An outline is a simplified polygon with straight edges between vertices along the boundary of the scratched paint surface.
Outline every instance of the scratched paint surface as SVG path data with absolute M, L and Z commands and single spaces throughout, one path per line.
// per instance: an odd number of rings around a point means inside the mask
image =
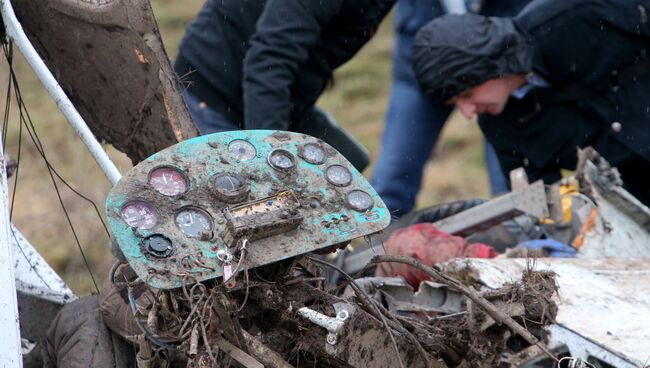
M 294 133 L 258 130 L 225 132 L 193 138 L 158 152 L 131 169 L 111 191 L 106 202 L 106 211 L 113 234 L 126 258 L 138 275 L 153 287 L 167 289 L 181 286 L 183 277 L 192 280 L 202 281 L 220 277 L 222 273 L 221 265 L 215 254 L 226 247 L 226 220 L 223 213 L 224 209 L 275 195 L 289 190 L 294 193 L 300 204 L 299 212 L 303 219 L 298 228 L 250 242 L 248 248 L 247 267 L 252 268 L 341 243 L 382 230 L 390 223 L 390 215 L 383 202 L 362 175 L 340 154 L 327 144 L 310 136 Z M 249 195 L 238 203 L 225 203 L 210 191 L 208 184 L 210 178 L 223 173 L 237 173 L 246 180 L 250 188 Z M 160 167 L 171 167 L 183 173 L 187 181 L 187 190 L 181 194 L 170 196 L 159 193 L 148 183 L 151 171 Z M 181 209 L 197 208 L 208 214 L 211 230 L 199 238 L 191 238 L 182 233 L 175 222 L 175 217 Z M 120 212 L 123 206 L 134 201 L 144 201 L 154 209 L 157 219 L 155 225 L 149 229 L 134 229 L 122 219 Z M 143 239 L 154 234 L 162 235 L 171 241 L 173 250 L 171 256 L 159 258 L 150 255 L 143 247 Z M 295 168 L 288 170 L 278 170 L 268 164 L 268 155 L 275 149 L 286 150 L 294 156 Z M 345 198 L 351 190 L 362 190 L 370 194 L 374 204 L 369 210 L 360 212 L 351 208 Z M 352 175 L 351 183 L 346 186 L 332 185 L 325 177 L 326 168 L 334 164 L 344 166 Z M 252 144 L 256 151 L 253 158 L 244 162 L 238 160 L 227 149 L 233 140 L 243 140 Z M 316 143 L 324 149 L 327 157 L 322 164 L 311 164 L 303 159 L 303 147 L 309 143 Z

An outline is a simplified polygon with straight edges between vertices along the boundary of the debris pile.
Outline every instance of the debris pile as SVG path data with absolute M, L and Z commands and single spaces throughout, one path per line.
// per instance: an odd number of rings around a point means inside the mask
M 493 290 L 480 292 L 435 268 L 425 266 L 410 258 L 391 256 L 378 256 L 373 263 L 392 262 L 408 263 L 431 275 L 434 280 L 462 298 L 456 310 L 448 309 L 449 313 L 435 312 L 423 305 L 418 312 L 417 297 L 413 299 L 408 313 L 397 311 L 387 301 L 391 293 L 390 288 L 371 288 L 345 274 L 345 284 L 351 292 L 343 292 L 343 286 L 333 290 L 325 290 L 323 272 L 325 267 L 336 268 L 319 259 L 302 257 L 251 270 L 244 268 L 236 288 L 228 289 L 223 285 L 194 284 L 175 291 L 159 291 L 148 307 L 135 309 L 137 319 L 152 341 L 179 352 L 189 360 L 187 367 L 239 366 L 248 367 L 371 367 L 483 367 L 506 366 L 513 356 L 527 348 L 543 349 L 544 327 L 553 321 L 557 308 L 551 297 L 557 292 L 553 273 L 526 270 L 521 281 Z M 150 347 L 150 352 L 143 351 L 141 346 L 140 356 L 155 356 L 156 347 Z

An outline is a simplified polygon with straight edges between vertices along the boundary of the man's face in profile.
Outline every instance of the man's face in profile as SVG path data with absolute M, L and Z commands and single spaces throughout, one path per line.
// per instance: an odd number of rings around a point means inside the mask
M 522 76 L 513 75 L 489 80 L 475 87 L 469 89 L 450 99 L 447 104 L 454 105 L 468 120 L 479 114 L 484 114 L 497 115 L 502 112 L 509 98 L 511 93 L 522 85 L 524 81 Z

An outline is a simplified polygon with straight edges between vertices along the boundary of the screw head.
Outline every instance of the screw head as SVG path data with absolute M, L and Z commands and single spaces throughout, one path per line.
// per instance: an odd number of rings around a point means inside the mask
M 328 344 L 333 345 L 335 345 L 337 343 L 337 339 L 336 335 L 332 334 L 328 334 L 326 339 Z
M 344 310 L 343 310 L 337 313 L 337 319 L 344 321 L 348 319 L 349 315 L 348 311 Z

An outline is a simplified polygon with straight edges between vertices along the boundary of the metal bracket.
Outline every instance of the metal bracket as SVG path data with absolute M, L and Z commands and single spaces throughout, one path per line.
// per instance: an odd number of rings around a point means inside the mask
M 350 304 L 344 303 L 335 303 L 334 306 L 336 313 L 336 317 L 330 317 L 304 306 L 298 310 L 298 314 L 304 318 L 321 327 L 325 328 L 328 332 L 326 339 L 326 350 L 328 354 L 335 355 L 337 350 L 337 344 L 339 336 L 342 331 L 345 324 L 352 316 L 356 308 Z
M 548 217 L 549 214 L 546 191 L 542 181 L 538 181 L 528 186 L 495 198 L 482 204 L 441 220 L 433 224 L 440 230 L 455 235 L 462 236 L 466 236 L 475 232 L 485 229 L 509 219 L 525 214 L 537 217 Z

